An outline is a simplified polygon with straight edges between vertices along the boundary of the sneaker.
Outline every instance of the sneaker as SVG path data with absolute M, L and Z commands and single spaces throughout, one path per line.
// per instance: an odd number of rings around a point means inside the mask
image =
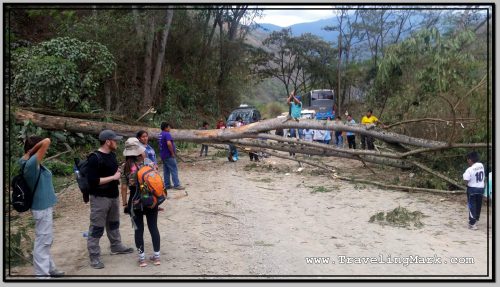
M 139 266 L 140 267 L 146 267 L 148 265 L 145 259 L 140 259 L 138 260 Z
M 101 262 L 100 258 L 93 258 L 92 260 L 91 258 L 90 266 L 95 269 L 101 269 L 105 267 L 103 263 Z
M 468 226 L 469 229 L 474 230 L 478 230 L 478 228 L 476 224 L 471 225 L 470 223 Z
M 161 265 L 160 256 L 151 255 L 149 259 L 154 262 L 152 263 L 157 266 L 160 265 Z
M 57 269 L 55 269 L 49 272 L 49 273 L 51 277 L 61 277 L 65 275 L 65 272 L 61 271 Z
M 177 190 L 185 190 L 185 187 L 178 185 L 180 186 L 174 186 L 174 189 Z
M 121 249 L 115 251 L 111 250 L 111 255 L 124 254 L 128 254 L 133 252 L 135 250 L 132 248 L 128 248 L 124 246 L 121 247 L 123 248 L 119 248 Z

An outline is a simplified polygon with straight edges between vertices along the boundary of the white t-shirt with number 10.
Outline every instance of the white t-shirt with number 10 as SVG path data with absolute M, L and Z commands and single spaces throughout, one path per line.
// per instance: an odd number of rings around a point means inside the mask
M 477 162 L 473 164 L 473 165 L 466 169 L 465 173 L 463 175 L 463 179 L 468 182 L 467 186 L 471 187 L 480 188 L 484 188 L 484 183 L 485 175 L 484 168 L 483 164 Z

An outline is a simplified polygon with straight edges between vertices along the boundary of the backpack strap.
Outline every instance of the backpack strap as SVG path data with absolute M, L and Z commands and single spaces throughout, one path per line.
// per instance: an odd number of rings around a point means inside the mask
M 145 176 L 154 170 L 152 169 L 154 168 L 150 168 L 149 170 L 143 173 L 142 178 L 143 183 L 145 183 Z
M 92 154 L 96 155 L 96 156 L 98 160 L 98 167 L 96 168 L 99 168 L 99 165 L 102 160 L 102 157 L 98 151 L 97 150 L 93 152 L 91 152 L 93 153 L 89 155 L 93 155 Z
M 40 170 L 34 187 L 32 193 L 34 197 L 34 195 L 35 193 L 39 182 L 42 170 L 42 168 L 44 168 L 40 163 Z M 25 162 L 24 162 L 21 168 L 21 175 L 24 179 L 24 169 L 26 165 L 27 161 Z

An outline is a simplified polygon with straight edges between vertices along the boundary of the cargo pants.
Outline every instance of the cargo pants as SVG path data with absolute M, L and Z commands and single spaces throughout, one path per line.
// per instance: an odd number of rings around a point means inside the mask
M 87 243 L 87 246 L 90 258 L 99 258 L 101 251 L 99 243 L 100 239 L 103 235 L 105 230 L 111 246 L 111 253 L 116 252 L 127 248 L 122 245 L 119 229 L 120 208 L 119 201 L 119 197 L 114 198 L 102 197 L 90 195 L 90 224 Z

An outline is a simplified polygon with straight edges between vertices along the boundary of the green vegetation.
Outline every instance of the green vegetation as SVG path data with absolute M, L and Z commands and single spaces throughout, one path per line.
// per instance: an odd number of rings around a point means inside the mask
M 382 225 L 390 225 L 392 226 L 409 228 L 412 226 L 416 228 L 420 228 L 424 225 L 421 221 L 422 217 L 426 217 L 422 212 L 418 211 L 414 211 L 412 212 L 403 207 L 399 206 L 393 210 L 386 213 L 382 212 L 379 212 L 371 216 L 369 220 L 370 223 L 376 222 Z
M 334 191 L 332 189 L 328 189 L 322 186 L 315 186 L 314 188 L 313 186 L 311 193 L 323 193 L 330 192 Z
M 7 254 L 6 255 L 11 265 L 11 266 L 15 266 L 29 264 L 32 262 L 31 248 L 27 248 L 32 246 L 33 242 L 32 238 L 28 234 L 28 230 L 34 227 L 26 225 L 25 226 L 21 226 L 11 231 L 10 236 L 10 240 L 5 240 Z M 7 238 L 9 234 L 5 234 L 5 238 Z
M 91 41 L 80 41 L 73 38 L 64 37 L 62 38 L 55 38 L 27 48 L 21 48 L 14 50 L 13 56 L 14 79 L 12 87 L 19 105 L 25 105 L 49 107 L 55 109 L 67 109 L 71 111 L 78 110 L 89 113 L 92 105 L 97 106 L 96 100 L 99 83 L 112 74 L 116 65 L 111 54 L 106 47 L 99 43 Z

